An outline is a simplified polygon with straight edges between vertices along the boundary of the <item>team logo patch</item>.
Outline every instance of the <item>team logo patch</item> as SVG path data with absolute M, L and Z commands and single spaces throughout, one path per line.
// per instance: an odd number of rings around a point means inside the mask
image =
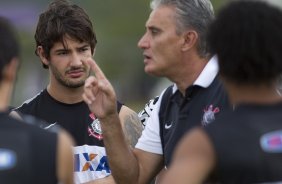
M 213 107 L 212 103 L 211 105 L 207 106 L 204 110 L 204 112 L 202 120 L 202 125 L 205 126 L 214 121 L 215 119 L 215 114 L 219 112 L 221 110 L 217 107 Z
M 90 117 L 93 121 L 91 124 L 91 126 L 88 126 L 88 130 L 89 136 L 91 136 L 97 138 L 98 140 L 102 140 L 103 138 L 101 127 L 100 122 L 96 116 L 92 113 L 89 115 Z
M 265 152 L 278 153 L 282 153 L 282 130 L 278 131 L 276 131 L 265 134 L 261 137 L 260 142 L 262 148 Z

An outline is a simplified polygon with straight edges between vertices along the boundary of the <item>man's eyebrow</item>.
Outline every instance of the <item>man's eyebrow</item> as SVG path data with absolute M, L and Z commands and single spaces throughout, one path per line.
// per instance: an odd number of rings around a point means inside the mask
M 162 30 L 158 27 L 153 25 L 149 25 L 148 24 L 147 29 L 151 30 L 155 29 L 156 30 Z
M 90 46 L 89 44 L 85 44 L 78 47 L 79 48 L 91 47 Z
M 61 49 L 56 49 L 55 51 L 56 53 L 61 52 L 65 52 L 70 50 L 67 48 L 59 48 Z
M 54 52 L 58 53 L 59 52 L 65 52 L 71 50 L 67 48 L 59 48 L 54 51 Z M 77 47 L 77 49 L 86 48 L 86 47 L 90 47 L 90 45 L 88 44 L 84 44 L 82 45 Z

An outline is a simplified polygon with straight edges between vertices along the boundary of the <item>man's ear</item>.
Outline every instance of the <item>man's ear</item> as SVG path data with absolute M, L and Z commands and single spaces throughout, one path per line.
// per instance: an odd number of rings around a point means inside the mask
M 183 40 L 182 51 L 186 51 L 191 49 L 191 48 L 195 47 L 198 40 L 198 33 L 196 31 L 192 30 L 188 31 L 184 33 L 183 34 Z
M 7 81 L 11 81 L 13 82 L 16 78 L 18 66 L 19 63 L 18 58 L 12 58 L 12 59 L 3 69 L 3 74 L 2 72 L 3 80 Z
M 48 66 L 49 66 L 49 62 L 47 58 L 46 59 L 46 55 L 42 46 L 38 46 L 36 51 L 42 62 L 44 64 Z

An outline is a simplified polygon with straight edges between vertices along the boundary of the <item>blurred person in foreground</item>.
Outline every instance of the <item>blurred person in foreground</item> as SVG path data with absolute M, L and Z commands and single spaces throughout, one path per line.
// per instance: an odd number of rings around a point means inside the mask
M 202 183 L 211 176 L 217 178 L 217 182 L 226 184 L 231 183 L 241 184 L 258 183 L 275 183 L 282 180 L 282 98 L 277 90 L 277 82 L 282 70 L 282 55 L 281 51 L 282 45 L 282 12 L 277 8 L 260 1 L 240 1 L 231 3 L 220 12 L 216 21 L 212 24 L 208 38 L 212 49 L 218 56 L 220 72 L 234 109 L 225 112 L 212 124 L 204 128 L 197 128 L 188 133 L 181 141 L 174 154 L 171 167 L 164 179 L 163 184 Z
M 117 183 L 148 183 L 157 175 L 162 168 L 169 167 L 172 154 L 175 147 L 178 142 L 186 132 L 195 126 L 204 126 L 211 123 L 225 108 L 229 108 L 228 100 L 222 85 L 217 76 L 218 70 L 216 58 L 211 56 L 208 50 L 206 42 L 206 32 L 209 25 L 214 20 L 214 15 L 212 5 L 209 0 L 153 0 L 151 3 L 152 11 L 149 18 L 146 23 L 146 32 L 140 40 L 138 45 L 143 51 L 145 68 L 145 72 L 151 75 L 162 77 L 166 77 L 175 84 L 164 90 L 160 97 L 152 101 L 153 105 L 151 110 L 141 114 L 146 125 L 141 137 L 133 150 L 129 149 L 125 142 L 117 112 L 113 107 L 116 98 L 114 90 L 104 75 L 99 69 L 97 65 L 93 65 L 95 76 L 91 76 L 85 84 L 84 100 L 88 103 L 90 110 L 97 115 L 101 122 L 102 131 L 104 132 L 104 141 L 112 173 Z
M 50 80 L 47 88 L 32 98 L 26 101 L 19 107 L 15 109 L 13 113 L 32 115 L 41 119 L 48 123 L 47 129 L 57 125 L 56 124 L 60 125 L 72 135 L 76 144 L 74 148 L 74 169 L 75 183 L 83 183 L 87 182 L 98 183 L 114 183 L 108 163 L 103 141 L 103 134 L 100 127 L 100 122 L 95 113 L 91 113 L 87 105 L 82 98 L 84 82 L 91 72 L 87 60 L 91 59 L 95 52 L 95 48 L 97 43 L 96 36 L 89 18 L 85 11 L 80 7 L 65 0 L 56 0 L 51 2 L 48 8 L 40 15 L 35 34 L 36 46 L 36 53 L 40 58 L 44 68 L 49 70 Z M 142 128 L 141 124 L 136 113 L 116 100 L 116 106 L 126 138 L 126 142 L 130 147 L 134 147 L 141 132 Z
M 17 70 L 19 63 L 19 45 L 16 34 L 12 26 L 6 18 L 0 16 L 0 102 L 0 181 L 4 184 L 55 184 L 60 183 L 69 184 L 73 184 L 73 167 L 72 163 L 73 159 L 72 148 L 72 139 L 63 131 L 58 129 L 50 131 L 44 130 L 35 125 L 38 121 L 31 117 L 25 117 L 24 120 L 19 120 L 15 119 L 8 114 L 10 100 L 16 78 Z

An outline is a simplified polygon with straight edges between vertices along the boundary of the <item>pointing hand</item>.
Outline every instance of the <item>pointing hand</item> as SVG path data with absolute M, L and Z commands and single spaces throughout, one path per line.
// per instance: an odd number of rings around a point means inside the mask
M 84 92 L 82 96 L 84 100 L 88 105 L 89 108 L 100 120 L 105 118 L 108 116 L 115 115 L 117 114 L 116 101 L 116 95 L 114 90 L 111 84 L 106 77 L 102 71 L 93 59 L 88 60 L 88 62 L 90 66 L 90 70 L 94 72 L 95 76 L 91 76 L 85 81 L 84 88 Z

